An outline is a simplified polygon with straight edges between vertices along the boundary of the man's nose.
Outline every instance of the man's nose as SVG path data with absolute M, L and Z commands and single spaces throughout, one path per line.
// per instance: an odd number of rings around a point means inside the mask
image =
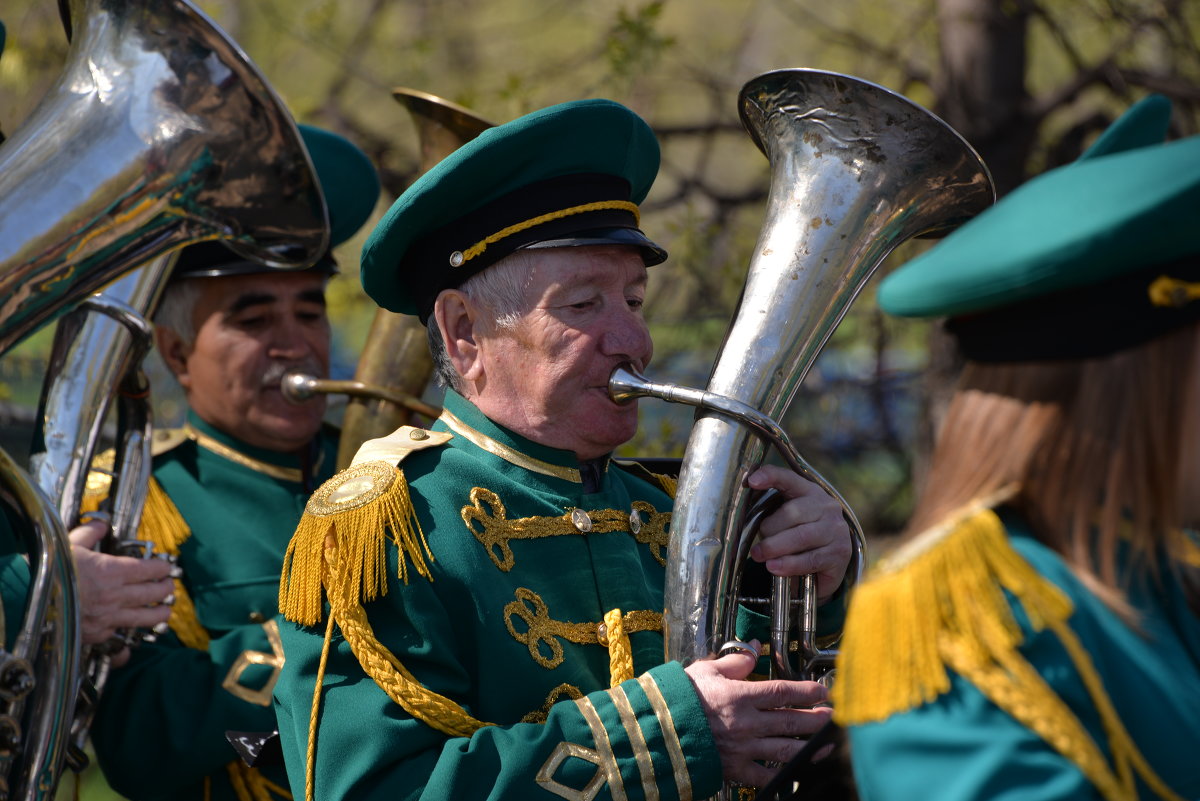
M 653 345 L 647 325 L 641 315 L 629 311 L 624 314 L 614 315 L 604 335 L 602 342 L 602 349 L 605 355 L 618 357 L 623 361 L 631 362 L 640 369 L 645 367 L 650 361 L 653 351 Z
M 278 358 L 304 358 L 312 352 L 312 348 L 303 328 L 296 320 L 283 320 L 274 326 L 269 343 L 269 354 Z

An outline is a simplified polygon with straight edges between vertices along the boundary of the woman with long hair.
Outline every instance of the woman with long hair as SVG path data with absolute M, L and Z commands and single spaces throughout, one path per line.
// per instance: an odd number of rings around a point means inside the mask
M 858 589 L 851 602 L 834 691 L 835 719 L 848 729 L 856 781 L 862 799 L 1102 799 L 1200 798 L 1200 547 L 1188 529 L 1200 521 L 1200 136 L 1164 143 L 1171 105 L 1152 96 L 1125 113 L 1079 160 L 1029 182 L 885 281 L 878 296 L 885 311 L 906 316 L 944 317 L 966 359 L 904 542 Z

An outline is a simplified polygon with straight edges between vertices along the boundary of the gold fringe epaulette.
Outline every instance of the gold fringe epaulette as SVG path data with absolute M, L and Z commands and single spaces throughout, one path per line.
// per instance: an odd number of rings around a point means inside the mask
M 349 467 L 328 481 L 312 496 L 285 554 L 280 586 L 280 612 L 288 619 L 309 626 L 322 620 L 324 600 L 330 607 L 311 710 L 306 762 L 305 797 L 312 800 L 322 686 L 335 623 L 363 669 L 390 698 L 413 717 L 450 736 L 468 736 L 487 723 L 474 719 L 461 706 L 423 686 L 375 635 L 362 604 L 387 593 L 386 546 L 389 540 L 398 547 L 398 577 L 407 583 L 409 564 L 419 575 L 433 581 L 426 560 L 433 559 L 411 501 L 406 480 L 398 465 L 412 451 L 441 445 L 452 439 L 450 434 L 403 427 L 387 437 L 364 443 Z
M 1178 798 L 1154 773 L 1136 747 L 1116 713 L 1090 657 L 1066 622 L 1074 610 L 1070 599 L 1016 552 L 998 515 L 987 506 L 968 509 L 952 521 L 911 541 L 878 573 L 855 589 L 845 627 L 832 694 L 835 720 L 845 727 L 873 723 L 932 702 L 950 690 L 950 671 L 960 675 L 996 704 L 1077 765 L 1108 801 L 1134 801 L 1137 797 L 1135 772 L 1163 799 Z M 1076 715 L 1018 650 L 1025 637 L 1012 612 L 1013 602 L 1021 605 L 1034 631 L 1052 630 L 1067 651 L 1105 725 L 1111 763 Z
M 425 558 L 433 559 L 414 511 L 403 472 L 388 461 L 372 461 L 353 465 L 323 484 L 308 502 L 284 557 L 278 608 L 286 618 L 310 627 L 323 619 L 323 592 L 333 605 L 335 592 L 348 594 L 341 605 L 371 601 L 387 593 L 386 546 L 389 539 L 399 549 L 398 577 L 407 583 L 409 562 L 419 575 L 432 579 Z M 340 557 L 336 562 L 346 571 L 340 575 L 330 573 L 335 562 L 327 558 L 327 551 L 336 551 Z

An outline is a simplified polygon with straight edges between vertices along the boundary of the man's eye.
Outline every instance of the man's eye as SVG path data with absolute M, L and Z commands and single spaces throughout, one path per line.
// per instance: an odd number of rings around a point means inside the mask
M 259 315 L 255 316 L 239 318 L 236 322 L 236 326 L 247 329 L 260 328 L 266 325 L 268 321 L 267 317 Z
M 594 306 L 595 302 L 592 300 L 587 300 L 569 304 L 568 308 L 579 310 L 585 310 Z
M 629 298 L 627 301 L 629 308 L 636 311 L 642 309 L 644 304 L 644 299 L 640 298 Z

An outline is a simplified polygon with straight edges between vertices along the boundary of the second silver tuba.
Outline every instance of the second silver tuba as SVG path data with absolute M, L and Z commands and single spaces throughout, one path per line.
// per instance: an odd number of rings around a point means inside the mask
M 836 491 L 803 461 L 777 423 L 815 359 L 873 271 L 895 247 L 911 237 L 941 234 L 984 209 L 995 200 L 991 179 L 982 161 L 965 140 L 937 117 L 896 93 L 859 79 L 830 72 L 794 69 L 765 73 L 748 82 L 738 96 L 743 125 L 771 163 L 772 175 L 765 221 L 749 269 L 743 295 L 705 391 L 655 383 L 619 369 L 609 384 L 615 398 L 652 396 L 700 407 L 683 459 L 671 526 L 664 617 L 666 658 L 687 663 L 713 655 L 734 633 L 742 560 L 758 530 L 747 522 L 758 514 L 744 480 L 764 458 L 764 440 L 779 447 L 787 463 L 841 500 Z M 820 679 L 831 666 L 835 653 L 818 649 L 815 640 L 815 583 L 810 575 L 803 583 L 776 578 L 772 598 L 772 674 L 784 678 Z M 852 510 L 842 501 L 845 515 L 858 540 L 860 570 L 862 533 Z
M 129 270 L 157 256 L 195 242 L 220 238 L 245 256 L 280 266 L 310 265 L 328 247 L 328 222 L 320 187 L 295 123 L 278 97 L 239 48 L 187 0 L 69 0 L 65 21 L 73 37 L 63 74 L 21 128 L 0 146 L 0 354 Z M 31 576 L 24 619 L 3 621 L 16 635 L 12 653 L 0 649 L 0 797 L 26 799 L 53 798 L 65 758 L 80 685 L 79 612 L 67 529 L 78 508 L 59 507 L 60 500 L 78 498 L 97 434 L 93 421 L 131 357 L 130 334 L 147 308 L 135 310 L 111 297 L 91 302 L 91 308 L 125 321 L 80 328 L 82 339 L 59 384 L 43 405 L 42 454 L 32 478 L 0 451 L 0 498 L 25 536 Z M 124 516 L 136 527 L 139 477 L 149 461 L 132 458 Z M 144 427 L 127 450 L 143 451 Z

